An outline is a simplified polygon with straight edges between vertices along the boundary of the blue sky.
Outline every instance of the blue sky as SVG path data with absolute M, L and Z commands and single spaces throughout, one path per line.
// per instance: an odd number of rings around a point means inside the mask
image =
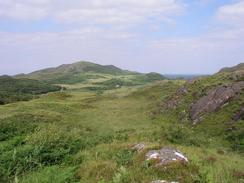
M 45 0 L 0 0 L 0 74 L 7 74 L 26 73 L 39 69 L 84 60 L 104 64 L 112 64 L 125 69 L 147 72 L 153 71 L 170 74 L 176 73 L 183 74 L 193 74 L 197 73 L 206 74 L 213 73 L 226 66 L 231 66 L 244 61 L 244 0 L 119 0 Z

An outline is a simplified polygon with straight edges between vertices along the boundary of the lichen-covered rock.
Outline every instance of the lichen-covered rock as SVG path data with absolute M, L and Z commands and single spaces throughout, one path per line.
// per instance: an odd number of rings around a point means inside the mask
M 199 99 L 196 103 L 192 105 L 190 112 L 190 116 L 192 120 L 196 123 L 200 121 L 201 121 L 201 117 L 206 113 L 215 111 L 222 107 L 223 105 L 227 103 L 234 97 L 244 89 L 244 81 L 239 81 L 241 82 L 238 82 L 228 86 L 219 86 L 209 91 L 207 95 Z
M 131 149 L 138 152 L 142 151 L 146 148 L 146 144 L 144 143 L 138 143 L 140 144 L 135 144 Z
M 161 166 L 168 165 L 172 163 L 179 162 L 184 162 L 184 163 L 188 162 L 188 160 L 186 156 L 185 156 L 179 151 L 175 149 L 167 147 L 165 147 L 159 150 L 150 150 L 146 155 L 146 160 L 155 160 L 156 163 L 155 166 Z

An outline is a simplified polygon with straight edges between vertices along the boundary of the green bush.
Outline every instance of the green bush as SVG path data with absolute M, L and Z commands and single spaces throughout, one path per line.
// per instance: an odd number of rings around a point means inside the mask
M 37 127 L 36 119 L 34 115 L 28 114 L 19 114 L 21 115 L 16 115 L 0 120 L 0 141 L 9 140 L 7 139 L 11 138 L 15 136 L 18 136 L 30 133 Z
M 119 170 L 115 175 L 112 180 L 112 183 L 129 183 L 130 181 L 130 174 L 126 168 L 122 166 L 121 166 Z
M 244 127 L 243 123 L 239 122 L 239 123 L 236 128 L 232 131 L 231 132 L 227 132 L 226 138 L 230 143 L 231 148 L 235 151 L 244 152 Z
M 36 172 L 33 172 L 29 174 L 23 178 L 20 178 L 20 183 L 73 183 L 78 182 L 77 178 L 75 176 L 75 168 L 71 167 L 64 168 L 56 166 L 50 166 L 52 167 L 47 167 L 43 168 Z
M 164 132 L 166 138 L 169 142 L 177 144 L 181 144 L 197 146 L 201 146 L 206 144 L 206 137 L 204 136 L 200 133 L 198 133 L 187 127 L 179 125 L 172 125 L 168 130 L 167 128 Z
M 123 151 L 119 151 L 115 156 L 115 159 L 118 165 L 119 165 L 123 166 L 132 164 L 133 156 L 133 151 L 129 150 L 121 150 Z
M 0 76 L 0 105 L 20 101 L 24 101 L 29 100 L 38 95 L 61 90 L 61 87 L 49 84 L 35 80 L 29 79 L 19 79 L 13 78 L 9 76 Z

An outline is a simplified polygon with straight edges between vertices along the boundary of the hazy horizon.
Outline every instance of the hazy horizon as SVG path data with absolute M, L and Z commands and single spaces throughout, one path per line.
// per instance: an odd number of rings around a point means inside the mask
M 62 64 L 67 64 L 82 60 L 93 62 L 103 65 L 114 65 L 123 69 L 145 73 L 150 72 L 157 72 L 163 74 L 212 74 L 217 72 L 222 68 L 236 65 L 244 61 L 244 0 L 145 0 L 85 0 L 81 1 L 47 0 L 12 0 L 6 1 L 0 0 L 0 75 L 13 75 L 21 73 L 28 73 L 45 68 L 58 66 Z
M 61 63 L 63 64 L 47 67 L 39 68 L 35 70 L 32 70 L 28 72 L 12 73 L 13 74 L 9 73 L 3 74 L 0 73 L 0 77 L 2 75 L 7 75 L 12 76 L 20 74 L 27 74 L 37 71 L 50 68 L 55 68 L 60 66 L 64 64 L 74 64 L 78 62 L 89 62 L 96 64 L 97 64 L 101 65 L 98 63 L 96 62 L 86 61 L 77 61 L 77 62 L 65 63 Z M 215 73 L 219 71 L 221 71 L 219 70 L 225 67 L 221 67 L 220 69 L 213 73 L 172 73 L 174 72 L 170 73 L 166 73 L 156 72 L 161 74 L 162 74 L 166 76 L 195 76 L 206 75 L 210 75 Z M 135 70 L 131 70 L 124 68 L 118 67 L 121 69 L 131 71 L 145 73 L 155 72 L 156 71 L 150 71 L 146 72 Z M 112 65 L 114 64 L 101 64 L 102 65 Z M 114 65 L 115 66 L 117 67 L 119 66 Z M 231 65 L 234 66 L 236 65 Z

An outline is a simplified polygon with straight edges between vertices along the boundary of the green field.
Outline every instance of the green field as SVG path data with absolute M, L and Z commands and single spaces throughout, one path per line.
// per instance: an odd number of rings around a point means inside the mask
M 73 183 L 77 182 L 88 183 L 148 183 L 154 180 L 167 180 L 171 181 L 205 183 L 203 182 L 230 183 L 240 182 L 243 177 L 244 159 L 239 152 L 231 150 L 229 142 L 224 140 L 223 136 L 217 136 L 213 138 L 207 133 L 200 133 L 205 124 L 200 125 L 193 130 L 187 125 L 182 126 L 174 112 L 163 113 L 159 112 L 160 107 L 165 100 L 174 93 L 177 88 L 182 85 L 185 81 L 168 81 L 164 81 L 138 86 L 125 86 L 118 89 L 107 90 L 102 93 L 95 91 L 81 91 L 74 88 L 66 91 L 46 94 L 37 99 L 27 102 L 21 102 L 0 106 L 0 182 L 41 183 Z M 155 168 L 145 161 L 144 155 L 148 149 L 158 149 L 164 146 L 170 146 L 175 147 L 187 155 L 190 161 L 188 165 L 173 165 L 165 169 Z M 140 154 L 131 150 L 131 146 L 142 141 L 148 145 L 146 150 Z

